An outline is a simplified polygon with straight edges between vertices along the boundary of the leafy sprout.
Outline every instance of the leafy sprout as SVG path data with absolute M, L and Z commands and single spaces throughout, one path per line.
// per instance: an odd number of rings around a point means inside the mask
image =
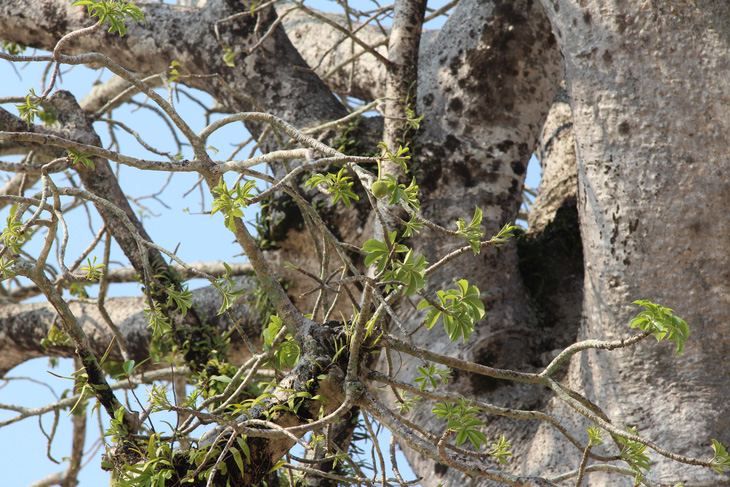
M 633 302 L 648 309 L 642 312 L 635 318 L 630 323 L 631 328 L 638 328 L 653 335 L 657 341 L 661 341 L 665 339 L 677 342 L 677 349 L 676 353 L 682 355 L 684 347 L 684 341 L 688 339 L 690 334 L 690 329 L 686 322 L 682 319 L 674 315 L 674 310 L 653 303 L 647 300 L 638 300 Z
M 334 205 L 341 199 L 348 209 L 351 205 L 350 199 L 359 200 L 359 198 L 352 190 L 353 183 L 350 177 L 345 175 L 345 168 L 341 168 L 337 174 L 329 173 L 325 175 L 317 174 L 313 175 L 304 185 L 313 188 L 320 184 L 325 184 L 329 193 L 333 195 L 331 204 Z
M 474 330 L 474 324 L 485 316 L 484 306 L 480 299 L 480 291 L 476 286 L 470 285 L 467 280 L 462 279 L 456 282 L 458 288 L 445 291 L 440 290 L 436 292 L 438 303 L 429 303 L 426 299 L 420 302 L 417 309 L 423 309 L 434 308 L 427 313 L 424 323 L 427 329 L 431 329 L 440 318 L 442 318 L 445 330 L 452 342 L 462 336 L 464 343 Z
M 444 384 L 447 384 L 451 376 L 451 371 L 448 367 L 438 368 L 432 364 L 427 367 L 418 367 L 418 371 L 422 374 L 413 380 L 419 384 L 419 390 L 424 391 L 428 383 L 436 390 L 439 381 Z
M 730 456 L 723 445 L 716 440 L 712 438 L 712 448 L 714 452 L 714 456 L 710 462 L 712 467 L 718 474 L 722 474 L 726 472 L 730 467 Z
M 475 209 L 475 214 L 468 226 L 463 219 L 459 218 L 457 222 L 457 236 L 465 240 L 472 248 L 475 255 L 479 253 L 481 249 L 481 239 L 484 233 L 483 229 L 481 228 L 481 224 L 483 216 L 482 210 L 477 206 Z
M 110 27 L 108 31 L 111 33 L 118 32 L 121 38 L 127 33 L 127 28 L 125 24 L 125 17 L 129 16 L 137 23 L 141 22 L 144 23 L 145 19 L 143 12 L 134 3 L 127 3 L 123 0 L 103 0 L 96 2 L 89 0 L 78 0 L 71 5 L 74 6 L 86 6 L 91 17 L 98 17 L 101 24 L 110 23 Z
M 82 267 L 81 270 L 86 271 L 86 279 L 91 281 L 95 281 L 100 279 L 103 273 L 103 268 L 106 266 L 102 263 L 96 265 L 96 257 L 93 257 L 93 261 L 91 258 L 87 258 L 87 265 Z
M 255 181 L 246 181 L 242 187 L 240 181 L 232 190 L 228 190 L 225 181 L 221 178 L 218 185 L 212 191 L 216 196 L 213 202 L 213 209 L 210 216 L 219 211 L 224 215 L 225 226 L 232 232 L 236 231 L 234 218 L 239 218 L 243 217 L 243 213 L 242 209 L 248 206 L 248 200 L 254 197 L 253 191 L 257 188 Z

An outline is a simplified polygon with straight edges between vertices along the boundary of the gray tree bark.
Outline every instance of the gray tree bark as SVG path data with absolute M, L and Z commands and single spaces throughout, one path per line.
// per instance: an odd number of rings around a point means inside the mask
M 644 3 L 587 1 L 544 1 L 564 58 L 565 73 L 573 108 L 579 180 L 578 200 L 585 261 L 585 315 L 580 337 L 614 338 L 624 335 L 636 308 L 628 303 L 640 298 L 669 305 L 694 328 L 683 357 L 676 357 L 671 346 L 646 342 L 627 351 L 586 353 L 570 362 L 568 386 L 587 393 L 610 415 L 626 426 L 639 425 L 641 434 L 694 455 L 707 456 L 710 437 L 726 443 L 730 438 L 730 421 L 726 412 L 726 399 L 730 384 L 726 361 L 730 348 L 726 311 L 730 302 L 730 220 L 726 211 L 730 198 L 727 128 L 730 120 L 727 104 L 729 56 L 728 51 L 730 10 L 725 2 L 649 2 Z M 652 467 L 659 482 L 671 484 L 684 480 L 690 485 L 728 485 L 711 472 L 677 465 L 655 454 Z M 528 470 L 543 472 L 565 464 L 570 457 L 553 447 L 553 433 L 542 427 L 531 452 Z M 615 479 L 592 473 L 590 485 L 619 485 Z

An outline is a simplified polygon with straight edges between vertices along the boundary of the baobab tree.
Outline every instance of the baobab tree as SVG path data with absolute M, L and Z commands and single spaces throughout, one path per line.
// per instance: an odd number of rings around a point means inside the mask
M 459 0 L 433 9 L 423 0 L 381 6 L 340 3 L 342 14 L 325 14 L 307 4 L 211 0 L 171 5 L 155 2 L 29 0 L 0 2 L 1 57 L 12 63 L 48 63 L 42 91 L 8 95 L 9 110 L 0 109 L 1 154 L 22 156 L 21 162 L 1 162 L 8 175 L 0 200 L 7 214 L 0 253 L 4 303 L 0 315 L 0 371 L 38 356 L 75 357 L 74 394 L 37 411 L 6 405 L 19 413 L 4 424 L 64 409 L 73 410 L 74 437 L 68 468 L 42 483 L 74 486 L 84 450 L 85 401 L 95 404 L 110 420 L 104 467 L 119 485 L 410 484 L 397 470 L 387 479 L 375 423 L 391 431 L 423 485 L 556 485 L 565 481 L 595 485 L 723 485 L 730 431 L 726 405 L 730 281 L 727 138 L 730 112 L 727 107 L 730 7 L 721 1 Z M 113 165 L 149 172 L 192 172 L 199 177 L 203 205 L 246 255 L 248 264 L 189 263 L 152 241 L 132 205 Z M 178 147 L 155 148 L 155 134 L 139 133 L 114 118 L 114 110 L 130 102 L 151 108 L 181 139 Z M 114 74 L 81 100 L 55 87 L 59 70 L 82 65 Z M 68 256 L 66 215 L 83 208 L 101 218 L 94 238 L 79 255 Z M 223 114 L 196 132 L 178 110 L 178 97 L 190 88 L 206 92 L 215 100 L 209 111 Z M 257 150 L 220 159 L 208 140 L 224 127 L 243 122 Z M 526 165 L 536 153 L 544 173 L 525 233 L 513 225 L 522 205 Z M 104 125 L 133 133 L 155 156 L 134 156 L 114 140 L 103 148 L 98 132 Z M 136 279 L 142 285 L 140 298 L 108 298 L 106 292 L 115 282 Z M 362 434 L 370 439 L 377 476 L 352 458 Z M 175 412 L 178 423 L 164 434 L 154 428 L 157 412 Z M 150 382 L 149 396 L 125 399 L 119 391 Z M 183 282 L 190 277 L 208 278 L 210 286 L 194 295 Z M 243 209 L 258 202 L 263 209 L 255 225 L 245 224 Z M 113 241 L 127 260 L 119 266 L 109 258 Z M 180 241 L 198 237 L 193 224 L 180 228 Z M 84 283 L 100 280 L 96 298 L 87 296 Z M 429 19 L 449 17 L 438 30 L 427 29 Z M 20 302 L 42 294 L 45 304 Z

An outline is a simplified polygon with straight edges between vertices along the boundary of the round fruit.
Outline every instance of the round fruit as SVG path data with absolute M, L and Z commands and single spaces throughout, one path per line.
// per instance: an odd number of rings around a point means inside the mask
M 382 198 L 386 196 L 388 187 L 386 182 L 382 180 L 378 180 L 372 184 L 371 188 L 373 195 L 377 198 Z

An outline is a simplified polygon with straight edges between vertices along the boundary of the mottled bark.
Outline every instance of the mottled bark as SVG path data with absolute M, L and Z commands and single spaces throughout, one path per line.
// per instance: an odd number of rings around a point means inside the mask
M 514 220 L 520 204 L 526 168 L 556 89 L 559 77 L 559 58 L 549 25 L 540 6 L 532 2 L 503 3 L 474 0 L 462 0 L 441 31 L 420 56 L 418 112 L 426 116 L 416 145 L 419 151 L 415 170 L 422 189 L 422 211 L 425 216 L 450 229 L 454 229 L 457 218 L 469 221 L 477 205 L 484 210 L 485 236 L 496 234 L 503 224 Z M 481 289 L 487 313 L 468 343 L 450 342 L 442 336 L 443 329 L 421 330 L 412 336 L 415 343 L 440 353 L 469 359 L 479 363 L 530 371 L 542 364 L 537 357 L 543 352 L 542 332 L 519 276 L 515 246 L 484 249 L 480 255 L 466 254 L 430 278 L 428 290 L 454 288 L 453 279 L 466 278 Z M 457 373 L 449 389 L 467 397 L 476 397 L 491 403 L 523 408 L 540 401 L 541 394 L 536 387 L 510 384 L 465 373 Z M 469 477 L 408 450 L 406 454 L 415 471 L 424 476 L 424 485 L 478 485 L 485 480 Z M 462 241 L 424 230 L 425 238 L 414 239 L 413 243 L 430 261 L 462 245 Z M 488 437 L 495 438 L 502 432 L 514 439 L 514 446 L 525 442 L 535 427 L 524 422 L 495 419 L 489 424 Z M 446 426 L 429 411 L 433 404 L 426 402 L 411 417 L 437 436 Z M 400 377 L 406 380 L 416 375 L 420 361 L 404 355 L 393 358 Z M 415 316 L 406 305 L 404 312 L 414 326 L 419 322 L 420 314 Z
M 289 3 L 279 3 L 276 7 L 278 15 L 284 15 L 282 24 L 292 42 L 307 63 L 333 91 L 341 95 L 351 96 L 367 101 L 385 96 L 385 67 L 381 62 L 341 31 L 295 7 Z M 357 37 L 387 58 L 388 31 L 371 24 L 363 25 L 351 21 L 351 26 Z M 342 15 L 327 14 L 327 18 L 345 28 L 349 27 L 346 17 Z
M 233 0 L 210 0 L 201 8 L 151 3 L 141 5 L 147 23 L 136 25 L 129 21 L 129 34 L 121 38 L 115 33 L 106 33 L 104 28 L 93 36 L 84 36 L 69 43 L 63 53 L 72 54 L 96 51 L 107 55 L 126 68 L 143 76 L 169 71 L 170 64 L 174 59 L 192 74 L 218 73 L 237 94 L 229 92 L 214 78 L 196 78 L 180 79 L 183 83 L 210 93 L 220 101 L 238 111 L 249 111 L 252 106 L 239 97 L 243 95 L 270 113 L 303 127 L 315 122 L 335 119 L 346 114 L 342 107 L 318 76 L 308 68 L 280 26 L 254 51 L 248 54 L 244 52 L 257 44 L 260 36 L 274 20 L 276 15 L 273 9 L 263 10 L 260 31 L 255 31 L 257 17 L 245 16 L 220 25 L 221 42 L 240 54 L 235 57 L 235 67 L 228 67 L 223 60 L 223 49 L 216 39 L 214 28 L 216 21 L 248 9 L 243 4 Z M 0 32 L 4 40 L 52 51 L 58 40 L 68 32 L 91 25 L 85 7 L 71 7 L 69 3 L 56 0 L 45 0 L 43 10 L 28 2 L 8 1 L 0 2 Z
M 730 348 L 727 314 L 730 292 L 730 218 L 725 210 L 730 204 L 727 151 L 730 114 L 727 105 L 730 31 L 730 6 L 723 1 L 614 3 L 560 0 L 544 2 L 565 60 L 565 71 L 572 103 L 578 156 L 579 193 L 578 200 L 585 257 L 585 316 L 581 337 L 614 338 L 629 335 L 628 320 L 639 311 L 629 303 L 636 299 L 648 299 L 671 307 L 692 326 L 693 333 L 682 356 L 675 356 L 673 346 L 648 342 L 626 351 L 585 353 L 570 363 L 569 386 L 584 391 L 621 424 L 638 426 L 642 435 L 673 449 L 708 458 L 713 454 L 708 447 L 711 437 L 726 443 L 730 440 L 730 423 L 725 409 L 730 383 L 725 364 Z M 670 485 L 684 479 L 695 485 L 728 485 L 709 470 L 693 469 L 652 454 L 654 476 Z M 536 437 L 529 468 L 544 472 L 578 459 L 553 448 L 552 434 L 546 428 Z M 630 481 L 591 473 L 589 485 L 632 485 Z
M 576 157 L 572 113 L 567 93 L 565 86 L 560 86 L 541 133 L 540 142 L 536 152 L 542 171 L 542 175 L 536 198 L 532 204 L 528 218 L 528 234 L 534 235 L 543 231 L 555 218 L 558 211 L 562 208 L 575 208 L 577 189 L 577 174 Z
M 44 348 L 40 343 L 56 320 L 52 307 L 46 303 L 3 303 L 0 310 L 0 378 L 12 368 L 30 359 L 47 356 L 60 357 L 74 357 L 73 346 Z M 106 298 L 106 308 L 125 341 L 128 358 L 140 363 L 149 357 L 149 346 L 151 338 L 151 330 L 142 310 L 145 308 L 143 297 L 133 298 Z M 114 335 L 95 304 L 72 303 L 70 307 L 88 338 L 93 352 L 99 357 L 104 355 Z M 193 298 L 198 312 L 206 317 L 206 322 L 220 334 L 228 332 L 233 324 L 228 316 L 216 314 L 221 304 L 221 297 L 213 287 L 206 287 L 193 291 Z M 244 297 L 240 305 L 233 308 L 233 314 L 252 342 L 260 349 L 261 343 L 261 328 L 267 318 L 263 313 L 250 305 L 251 300 Z M 233 332 L 228 357 L 235 364 L 241 364 L 251 355 L 239 334 Z M 124 362 L 117 346 L 110 350 L 108 361 Z M 255 282 L 247 278 L 239 278 L 237 284 L 249 291 L 255 286 Z M 154 365 L 148 362 L 147 367 Z

